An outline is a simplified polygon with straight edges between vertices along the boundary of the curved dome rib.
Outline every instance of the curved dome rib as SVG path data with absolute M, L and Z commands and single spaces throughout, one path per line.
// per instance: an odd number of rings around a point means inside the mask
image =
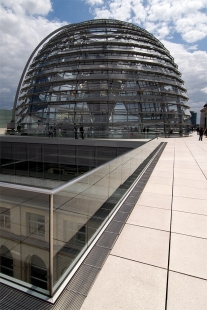
M 15 117 L 15 113 L 18 97 L 22 83 L 24 77 L 28 67 L 31 61 L 35 54 L 42 44 L 46 41 L 56 33 L 62 30 L 63 29 L 68 27 L 68 25 L 61 27 L 57 29 L 44 38 L 37 46 L 30 56 L 25 66 L 19 81 L 17 89 L 15 96 L 14 104 L 13 107 L 13 111 L 12 118 L 14 121 Z

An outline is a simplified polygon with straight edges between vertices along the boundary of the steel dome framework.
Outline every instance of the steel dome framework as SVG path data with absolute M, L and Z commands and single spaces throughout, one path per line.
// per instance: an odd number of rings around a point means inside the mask
M 22 74 L 17 91 L 13 110 L 16 115 L 16 123 L 21 124 L 24 128 L 31 129 L 42 127 L 46 129 L 50 126 L 59 126 L 69 129 L 73 127 L 74 123 L 99 130 L 106 130 L 114 128 L 136 128 L 139 132 L 143 126 L 152 127 L 161 125 L 166 131 L 167 127 L 176 127 L 180 129 L 184 127 L 189 123 L 190 115 L 184 83 L 172 56 L 159 40 L 142 28 L 129 23 L 108 19 L 106 20 L 94 20 L 65 26 L 56 30 L 42 41 L 31 55 Z

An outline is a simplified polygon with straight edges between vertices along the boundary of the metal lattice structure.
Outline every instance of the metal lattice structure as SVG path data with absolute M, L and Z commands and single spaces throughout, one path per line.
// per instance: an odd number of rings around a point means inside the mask
M 163 128 L 183 128 L 189 123 L 190 115 L 184 83 L 172 56 L 159 40 L 145 30 L 132 24 L 116 20 L 102 19 L 67 25 L 57 30 L 42 41 L 35 50 L 28 61 L 19 84 L 14 105 L 14 109 L 16 116 L 16 122 L 25 128 L 30 129 L 41 127 L 47 129 L 51 126 L 56 126 L 70 130 L 76 124 L 82 124 L 85 128 L 100 130 L 107 130 L 115 128 L 140 130 L 144 127 L 152 127 L 159 126 Z

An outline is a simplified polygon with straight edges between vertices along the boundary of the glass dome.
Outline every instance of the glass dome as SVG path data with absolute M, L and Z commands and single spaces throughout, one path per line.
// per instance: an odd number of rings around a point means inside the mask
M 40 43 L 31 56 L 24 70 L 17 92 L 16 101 L 14 105 L 16 117 L 16 123 L 27 129 L 44 128 L 48 130 L 49 126 L 55 126 L 69 130 L 76 124 L 81 124 L 86 128 L 99 130 L 122 129 L 132 129 L 140 131 L 145 127 L 150 128 L 157 126 L 164 128 L 182 128 L 189 124 L 190 114 L 187 102 L 186 90 L 178 68 L 169 52 L 160 41 L 147 31 L 130 23 L 110 19 L 104 20 L 100 19 L 65 26 L 55 31 Z

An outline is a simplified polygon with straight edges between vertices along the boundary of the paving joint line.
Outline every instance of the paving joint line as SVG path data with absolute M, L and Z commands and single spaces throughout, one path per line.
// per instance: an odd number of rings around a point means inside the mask
M 111 256 L 123 259 L 129 261 L 130 261 L 141 264 L 157 268 L 164 270 L 166 270 L 167 272 L 167 268 L 166 268 L 159 266 L 144 262 L 143 261 L 139 261 L 125 257 L 120 256 L 115 254 L 111 254 L 111 252 L 109 256 Z
M 173 270 L 170 269 L 169 271 L 175 273 L 183 275 L 194 278 L 205 281 L 207 281 L 207 278 L 203 278 L 196 276 L 188 274 Z
M 198 215 L 203 216 L 207 216 L 207 214 L 201 214 L 193 212 L 189 212 L 180 210 L 173 210 L 173 212 L 178 212 L 188 214 Z
M 193 158 L 197 164 L 198 166 L 205 178 L 207 181 L 207 178 L 200 166 L 192 152 L 186 143 L 187 142 L 184 142 L 186 146 L 188 149 L 188 150 L 191 154 Z
M 174 144 L 173 161 L 173 174 L 172 183 L 171 202 L 171 206 L 170 213 L 171 211 L 170 220 L 169 238 L 168 259 L 167 270 L 166 288 L 165 305 L 165 310 L 167 310 L 168 300 L 168 294 L 169 276 L 169 269 L 170 263 L 171 245 L 171 239 L 172 223 L 172 219 L 173 211 L 172 213 L 173 201 L 173 196 L 174 190 L 173 192 L 174 186 L 174 177 L 175 157 L 175 142 L 174 140 Z
M 207 238 L 195 236 L 181 233 L 177 232 L 173 232 L 172 230 L 172 234 L 176 234 L 186 236 L 188 237 L 200 239 L 207 240 Z
M 128 225 L 138 227 L 147 228 L 148 229 L 160 231 L 167 232 L 169 233 L 169 230 L 165 230 L 157 228 L 145 226 L 144 225 L 140 225 L 136 224 L 126 223 L 126 225 Z

